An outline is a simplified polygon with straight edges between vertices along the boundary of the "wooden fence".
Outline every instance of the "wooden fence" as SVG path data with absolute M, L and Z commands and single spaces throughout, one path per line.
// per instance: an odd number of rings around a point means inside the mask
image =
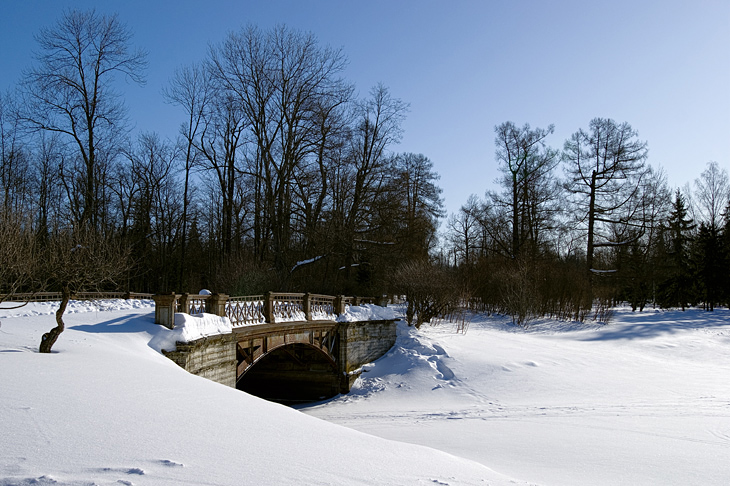
M 152 300 L 154 295 L 150 293 L 114 292 L 78 292 L 71 295 L 72 300 L 89 300 L 112 299 L 127 299 Z M 61 301 L 61 292 L 39 292 L 37 293 L 16 293 L 8 295 L 0 294 L 0 302 L 40 302 Z

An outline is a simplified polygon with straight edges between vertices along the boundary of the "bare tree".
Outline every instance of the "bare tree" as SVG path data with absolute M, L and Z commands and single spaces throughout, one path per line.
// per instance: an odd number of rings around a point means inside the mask
M 29 221 L 24 221 L 19 212 L 11 212 L 0 208 L 0 304 L 17 293 L 34 289 L 34 279 L 37 275 L 38 265 L 38 246 L 30 229 Z
M 218 47 L 212 50 L 209 64 L 213 77 L 223 93 L 230 98 L 242 112 L 247 126 L 246 140 L 252 145 L 247 151 L 252 162 L 246 170 L 254 178 L 256 245 L 262 255 L 271 253 L 275 269 L 285 276 L 291 267 L 292 220 L 295 179 L 305 161 L 313 156 L 322 146 L 322 114 L 342 103 L 348 96 L 352 88 L 337 76 L 346 66 L 346 59 L 340 50 L 320 46 L 313 35 L 278 26 L 266 33 L 252 26 L 232 34 Z
M 510 253 L 512 258 L 518 258 L 527 242 L 531 242 L 535 248 L 538 243 L 548 205 L 556 196 L 551 173 L 558 163 L 558 152 L 545 145 L 545 138 L 554 132 L 554 126 L 550 125 L 547 129 L 536 128 L 531 130 L 529 123 L 520 128 L 512 122 L 506 122 L 495 127 L 496 158 L 504 175 L 502 183 L 507 193 L 505 198 L 492 193 L 492 200 L 509 208 L 511 216 L 511 240 Z
M 391 145 L 399 142 L 402 135 L 402 123 L 409 105 L 391 96 L 388 89 L 381 83 L 372 89 L 369 98 L 358 103 L 355 109 L 355 123 L 349 149 L 351 176 L 347 201 L 344 205 L 343 229 L 344 259 L 346 279 L 349 280 L 351 266 L 356 262 L 357 240 L 363 240 L 367 233 L 375 201 L 380 197 L 386 186 L 394 160 L 393 156 L 388 150 Z
M 694 194 L 694 199 L 698 211 L 703 219 L 709 227 L 716 230 L 720 228 L 722 220 L 722 214 L 730 200 L 730 181 L 727 170 L 719 167 L 718 162 L 712 161 L 707 163 L 707 168 L 701 173 L 700 178 L 694 180 L 695 189 Z
M 180 133 L 184 140 L 185 148 L 182 214 L 181 254 L 179 272 L 179 281 L 182 288 L 188 288 L 185 280 L 187 260 L 188 218 L 190 199 L 190 180 L 191 172 L 197 161 L 199 153 L 196 148 L 196 140 L 200 131 L 205 123 L 205 115 L 211 102 L 212 94 L 212 85 L 208 71 L 203 65 L 194 65 L 176 70 L 168 86 L 163 91 L 163 95 L 168 102 L 180 106 L 185 112 L 186 118 L 180 127 Z
M 56 314 L 56 326 L 42 336 L 39 348 L 40 353 L 50 353 L 54 344 L 65 328 L 63 317 L 69 301 L 75 293 L 86 291 L 101 291 L 110 286 L 115 289 L 117 279 L 125 273 L 129 258 L 129 250 L 117 242 L 103 237 L 96 230 L 79 229 L 74 231 L 64 231 L 56 233 L 43 252 L 45 286 L 60 288 L 62 298 Z
M 178 223 L 181 217 L 178 204 L 179 197 L 173 171 L 179 155 L 178 145 L 162 140 L 156 133 L 144 133 L 139 136 L 138 144 L 125 152 L 129 162 L 126 168 L 129 172 L 132 189 L 129 204 L 131 227 L 127 239 L 138 258 L 136 263 L 138 268 L 135 274 L 138 279 L 138 288 L 144 291 L 168 291 L 172 269 L 169 259 L 178 236 Z M 169 210 L 171 204 L 175 211 Z
M 408 303 L 406 317 L 408 324 L 419 328 L 424 323 L 430 322 L 434 317 L 443 316 L 458 306 L 460 293 L 457 283 L 453 275 L 448 269 L 434 265 L 424 260 L 405 263 L 399 266 L 392 275 L 392 285 L 395 292 L 405 295 Z
M 480 207 L 478 199 L 476 195 L 473 194 L 468 197 L 466 204 L 462 205 L 457 213 L 451 215 L 447 221 L 448 237 L 456 259 L 455 264 L 461 263 L 468 265 L 474 263 L 477 252 L 479 241 L 479 217 Z
M 15 97 L 8 94 L 4 96 L 0 94 L 0 204 L 4 211 L 24 211 L 29 204 L 31 171 L 32 165 L 30 161 L 31 157 L 26 142 L 22 137 L 17 103 Z
M 100 15 L 93 11 L 72 10 L 65 13 L 55 27 L 42 29 L 36 38 L 40 48 L 36 56 L 37 65 L 25 74 L 23 88 L 25 109 L 23 119 L 31 129 L 54 132 L 64 135 L 74 147 L 81 162 L 81 181 L 76 210 L 77 223 L 96 227 L 101 219 L 99 178 L 103 171 L 100 165 L 105 162 L 104 151 L 111 152 L 112 141 L 122 132 L 125 121 L 125 110 L 113 83 L 119 74 L 136 83 L 143 83 L 142 73 L 145 66 L 145 53 L 130 50 L 131 33 L 115 16 Z
M 644 164 L 647 154 L 646 142 L 637 139 L 638 133 L 627 123 L 618 124 L 610 119 L 594 118 L 590 123 L 588 132 L 581 130 L 575 133 L 565 142 L 563 156 L 567 174 L 566 188 L 572 196 L 577 222 L 585 228 L 586 242 L 586 264 L 589 275 L 601 271 L 594 267 L 595 250 L 629 243 L 631 241 L 619 241 L 611 238 L 617 225 L 627 226 L 635 222 L 636 200 L 640 193 L 642 179 L 648 174 Z

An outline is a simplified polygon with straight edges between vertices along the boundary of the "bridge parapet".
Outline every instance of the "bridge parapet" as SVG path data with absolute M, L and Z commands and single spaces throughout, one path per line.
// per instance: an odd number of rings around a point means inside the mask
M 373 297 L 357 297 L 335 296 L 307 293 L 294 293 L 268 292 L 262 295 L 231 297 L 225 294 L 158 294 L 153 297 L 156 303 L 155 322 L 171 329 L 174 327 L 174 313 L 198 314 L 204 312 L 220 316 L 227 316 L 234 327 L 268 323 L 322 320 L 336 320 L 338 316 L 345 313 L 348 306 L 369 303 L 383 305 Z

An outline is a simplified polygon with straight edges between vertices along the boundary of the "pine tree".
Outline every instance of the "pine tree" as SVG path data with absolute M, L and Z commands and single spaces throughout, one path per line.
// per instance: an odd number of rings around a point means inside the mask
M 666 277 L 660 286 L 660 302 L 663 307 L 681 307 L 684 312 L 686 306 L 691 300 L 692 281 L 690 271 L 689 245 L 695 225 L 689 216 L 684 198 L 679 190 L 677 190 L 670 215 L 664 232 L 669 240 L 665 246 L 666 254 Z

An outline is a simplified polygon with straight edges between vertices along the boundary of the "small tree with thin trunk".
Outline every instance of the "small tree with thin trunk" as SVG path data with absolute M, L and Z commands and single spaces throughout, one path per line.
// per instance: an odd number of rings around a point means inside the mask
M 54 236 L 45 250 L 43 261 L 46 268 L 46 276 L 49 286 L 60 288 L 61 294 L 61 302 L 56 314 L 56 326 L 42 336 L 39 349 L 40 353 L 50 353 L 53 346 L 65 328 L 63 316 L 69 302 L 75 293 L 86 291 L 97 291 L 116 287 L 116 280 L 125 274 L 129 258 L 129 251 L 117 242 L 105 238 L 96 232 L 85 230 L 74 230 L 60 233 Z

